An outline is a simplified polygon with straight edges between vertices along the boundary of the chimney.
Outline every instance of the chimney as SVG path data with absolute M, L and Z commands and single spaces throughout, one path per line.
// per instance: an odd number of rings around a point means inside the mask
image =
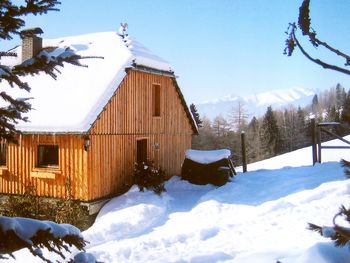
M 42 34 L 43 32 L 41 28 L 37 27 L 37 28 L 26 29 L 26 30 L 21 31 L 20 35 L 22 40 L 22 62 L 33 57 L 39 53 L 42 48 L 42 38 L 37 36 L 38 34 Z

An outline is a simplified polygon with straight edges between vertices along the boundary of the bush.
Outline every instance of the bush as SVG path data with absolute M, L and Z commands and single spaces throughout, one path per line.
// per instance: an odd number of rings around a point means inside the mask
M 49 201 L 45 200 L 41 197 L 37 196 L 35 187 L 31 185 L 27 185 L 25 188 L 25 191 L 23 195 L 13 195 L 9 196 L 8 201 L 4 203 L 6 213 L 4 215 L 11 217 L 24 217 L 41 220 L 53 220 L 55 211 L 52 207 L 52 205 Z
M 24 195 L 11 195 L 3 204 L 1 215 L 12 217 L 22 217 L 40 220 L 47 220 L 59 223 L 64 223 L 73 225 L 82 230 L 87 229 L 91 224 L 91 219 L 86 208 L 81 205 L 79 201 L 72 199 L 71 190 L 70 192 L 71 186 L 69 182 L 66 183 L 66 188 L 68 192 L 66 199 L 51 199 L 37 196 L 35 187 L 30 185 L 26 186 Z
M 157 169 L 155 166 L 153 162 L 148 160 L 147 161 L 139 163 L 135 163 L 134 172 L 134 183 L 138 186 L 140 191 L 144 192 L 144 189 L 153 190 L 156 194 L 160 195 L 162 192 L 166 192 L 166 190 L 164 184 L 166 180 L 165 171 L 159 167 Z
M 88 217 L 88 212 L 86 208 L 81 205 L 79 201 L 73 199 L 73 196 L 71 192 L 72 187 L 70 179 L 67 179 L 66 184 L 66 199 L 62 199 L 57 202 L 55 206 L 55 216 L 54 221 L 58 223 L 65 223 L 77 226 L 82 230 L 86 230 L 89 226 L 85 219 Z

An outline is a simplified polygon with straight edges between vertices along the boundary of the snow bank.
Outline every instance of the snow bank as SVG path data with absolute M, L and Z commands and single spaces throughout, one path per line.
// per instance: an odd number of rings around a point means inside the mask
M 88 252 L 95 256 L 97 261 L 108 262 L 184 262 L 277 263 L 308 263 L 312 262 L 323 263 L 350 263 L 349 249 L 345 248 L 336 248 L 332 242 L 316 233 L 306 229 L 308 222 L 323 226 L 332 225 L 332 220 L 341 205 L 349 206 L 350 181 L 344 175 L 343 169 L 337 161 L 348 156 L 348 151 L 331 151 L 323 155 L 324 163 L 311 166 L 308 159 L 311 154 L 311 148 L 306 148 L 258 163 L 249 165 L 253 171 L 244 174 L 240 173 L 230 182 L 219 188 L 209 185 L 202 186 L 193 185 L 175 176 L 165 184 L 167 191 L 159 197 L 151 191 L 139 192 L 136 186 L 127 193 L 106 204 L 99 214 L 94 225 L 82 234 L 90 243 L 87 248 Z M 25 255 L 18 252 L 15 257 L 26 260 Z
M 103 207 L 98 216 L 94 225 L 86 231 L 84 233 L 84 237 L 88 240 L 94 240 L 95 244 L 100 243 L 104 243 L 112 240 L 130 237 L 140 235 L 155 225 L 165 215 L 167 203 L 169 201 L 167 197 L 159 198 L 151 192 L 145 192 L 139 193 L 138 187 L 134 186 L 129 192 L 122 196 L 111 200 L 110 202 Z

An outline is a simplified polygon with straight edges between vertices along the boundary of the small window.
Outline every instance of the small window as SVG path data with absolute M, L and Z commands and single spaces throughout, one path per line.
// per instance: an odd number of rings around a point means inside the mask
M 52 167 L 57 168 L 59 165 L 59 149 L 58 145 L 38 145 L 37 158 L 37 167 L 42 168 L 47 168 Z
M 0 144 L 0 166 L 6 166 L 7 160 L 6 155 L 7 157 L 7 144 L 2 142 Z
M 161 92 L 160 85 L 153 85 L 152 88 L 152 102 L 153 112 L 153 116 L 158 117 L 160 116 L 160 108 L 161 96 Z

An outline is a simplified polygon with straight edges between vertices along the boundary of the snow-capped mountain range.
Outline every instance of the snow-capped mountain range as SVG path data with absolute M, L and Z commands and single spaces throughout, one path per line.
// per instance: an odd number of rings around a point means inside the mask
M 267 107 L 270 106 L 275 110 L 288 107 L 292 104 L 295 108 L 299 106 L 303 107 L 311 103 L 313 96 L 317 94 L 316 90 L 302 88 L 296 87 L 298 88 L 273 90 L 257 94 L 244 97 L 239 96 L 229 95 L 223 98 L 203 102 L 196 105 L 198 111 L 201 117 L 205 116 L 213 120 L 215 117 L 220 115 L 226 117 L 232 110 L 237 111 L 239 101 L 240 102 L 246 114 L 248 114 L 250 118 L 254 116 L 258 117 L 263 115 L 266 111 Z

